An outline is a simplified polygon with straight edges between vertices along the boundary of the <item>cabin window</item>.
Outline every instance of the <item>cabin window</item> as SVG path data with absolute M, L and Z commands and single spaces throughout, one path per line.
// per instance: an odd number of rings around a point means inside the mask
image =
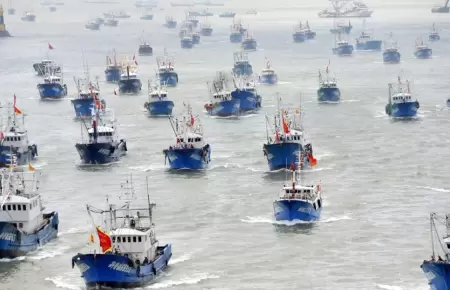
M 135 235 L 133 238 L 133 242 L 136 243 L 136 240 L 137 242 Z
M 128 237 L 128 243 L 131 243 L 131 237 Z
M 112 238 L 112 243 L 115 243 L 116 241 L 116 237 L 114 235 Z
M 138 238 L 138 242 L 142 242 L 142 239 L 140 235 Z
M 7 208 L 8 211 L 11 211 L 11 205 L 8 205 Z
M 12 210 L 15 211 L 16 211 L 16 205 L 12 205 Z
M 26 210 L 26 205 L 24 205 L 26 204 L 22 205 L 23 210 L 26 211 L 27 209 Z
M 117 242 L 120 243 L 121 242 L 121 238 L 119 237 L 117 237 Z
M 188 142 L 192 142 L 192 138 L 188 138 Z
M 19 223 L 18 226 L 19 228 L 23 228 L 23 223 Z
M 20 210 L 18 211 L 22 210 L 22 209 L 21 205 L 17 205 L 17 210 Z
M 3 205 L 2 208 L 3 211 L 6 211 L 6 205 Z

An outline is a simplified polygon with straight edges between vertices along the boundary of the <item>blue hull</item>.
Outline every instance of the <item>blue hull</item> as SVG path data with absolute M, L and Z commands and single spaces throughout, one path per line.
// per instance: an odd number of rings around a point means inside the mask
M 171 115 L 174 105 L 173 101 L 167 101 L 157 101 L 148 103 L 147 108 L 148 111 L 150 115 L 154 116 L 158 116 Z
M 243 50 L 256 50 L 257 46 L 257 45 L 256 41 L 246 41 L 244 40 L 241 45 Z
M 54 84 L 38 84 L 37 86 L 41 99 L 59 99 L 67 95 L 67 86 L 56 83 L 52 83 Z
M 127 150 L 126 143 L 123 141 L 122 145 L 114 146 L 109 143 L 89 143 L 91 144 L 77 143 L 75 146 L 78 152 L 83 163 L 88 164 L 106 164 L 118 161 L 121 156 L 125 155 Z
M 262 84 L 277 84 L 278 81 L 277 76 L 278 75 L 261 75 L 259 78 L 259 82 Z
M 233 99 L 231 100 L 223 101 L 216 103 L 211 107 L 206 108 L 209 115 L 222 117 L 226 117 L 236 115 L 238 115 L 240 110 L 240 100 L 238 99 Z
M 440 40 L 440 36 L 438 35 L 429 35 L 429 41 L 436 41 Z
M 105 75 L 107 83 L 108 82 L 118 82 L 120 79 L 122 72 L 123 71 L 119 68 L 109 68 L 105 70 Z
M 306 32 L 305 37 L 306 35 L 306 39 L 311 40 L 311 39 L 315 39 L 316 36 L 316 32 L 310 31 L 311 32 Z
M 18 152 L 17 148 L 9 146 L 0 146 L 0 167 L 5 167 L 11 164 L 14 155 L 16 158 L 16 164 L 19 166 L 27 165 L 28 164 L 33 160 L 34 160 L 37 155 L 37 146 L 35 145 L 31 145 L 26 152 L 22 153 Z
M 330 32 L 334 34 L 344 33 L 345 34 L 349 34 L 351 32 L 352 28 L 352 26 L 348 26 L 344 27 L 334 28 L 330 29 Z
M 382 41 L 380 40 L 368 40 L 368 41 L 361 43 L 356 43 L 356 49 L 359 50 L 378 51 L 380 51 L 382 46 Z
M 50 221 L 46 225 L 35 233 L 31 234 L 27 234 L 18 230 L 16 227 L 9 223 L 4 222 L 0 222 L 0 258 L 13 258 L 25 255 L 30 252 L 36 250 L 38 247 L 43 245 L 56 238 L 58 233 L 58 228 L 59 222 L 58 213 L 53 212 L 49 214 L 44 214 L 44 218 Z
M 75 99 L 71 100 L 72 103 L 74 107 L 76 117 L 79 118 L 91 117 L 92 115 L 92 111 L 94 107 L 94 102 L 93 98 L 89 98 L 87 99 Z
M 418 102 L 406 102 L 408 103 L 392 104 L 390 107 L 389 103 L 386 107 L 386 113 L 390 116 L 396 118 L 408 118 L 415 117 L 417 114 L 418 106 L 419 108 Z
M 236 90 L 231 92 L 232 98 L 234 99 L 238 99 L 240 102 L 240 111 L 243 112 L 255 111 L 261 107 L 261 98 L 260 96 L 255 94 L 255 92 L 248 91 L 236 89 Z
M 338 47 L 332 49 L 333 53 L 333 54 L 340 55 L 352 55 L 353 51 L 353 45 L 347 45 Z
M 181 44 L 181 48 L 185 49 L 189 49 L 193 47 L 193 43 L 194 44 L 192 40 L 182 40 L 180 42 Z
M 302 149 L 300 144 L 296 143 L 287 143 L 270 144 L 263 144 L 263 152 L 267 159 L 270 170 L 289 169 L 292 164 L 298 164 L 299 160 L 299 153 Z M 307 169 L 311 168 L 308 158 L 305 157 L 303 161 L 304 166 L 303 169 Z
M 195 46 L 195 44 L 199 44 L 200 42 L 200 36 L 198 35 L 194 36 L 192 38 L 192 42 Z
M 160 255 L 154 262 L 137 266 L 134 261 L 125 256 L 113 254 L 78 254 L 72 258 L 72 266 L 76 265 L 79 269 L 87 289 L 120 288 L 132 288 L 141 287 L 153 280 L 165 270 L 172 255 L 171 244 L 156 248 Z
M 241 33 L 237 32 L 238 33 L 232 33 L 230 36 L 230 42 L 233 43 L 241 43 L 243 39 L 243 37 Z
M 312 222 L 318 220 L 320 217 L 322 207 L 316 205 L 317 210 L 310 203 L 300 200 L 278 200 L 274 202 L 274 216 L 277 221 L 297 221 Z
M 424 261 L 421 267 L 427 278 L 431 289 L 434 290 L 450 290 L 450 264 L 443 262 L 436 262 Z
M 177 22 L 173 21 L 174 22 L 166 22 L 164 26 L 167 28 L 171 29 L 175 29 L 177 26 Z
M 385 51 L 384 53 L 383 51 L 383 62 L 386 63 L 399 63 L 401 58 L 401 54 L 398 52 Z
M 292 38 L 293 36 L 293 41 L 298 43 L 300 42 L 304 42 L 306 38 L 306 35 L 304 33 L 298 32 L 297 33 L 293 33 Z
M 248 64 L 235 64 L 233 68 L 233 74 L 237 76 L 251 76 L 253 73 L 252 65 Z
M 414 52 L 414 56 L 417 58 L 422 59 L 427 59 L 431 57 L 432 55 L 432 49 L 428 48 L 426 49 L 417 50 Z
M 177 86 L 178 80 L 178 74 L 174 72 L 171 72 L 167 73 L 161 73 L 159 74 L 160 82 L 161 85 L 165 85 L 168 86 L 173 87 Z
M 127 79 L 125 80 L 119 80 L 118 84 L 119 86 L 119 93 L 122 94 L 136 94 L 140 92 L 142 87 L 141 81 L 138 79 Z
M 320 87 L 317 92 L 318 96 L 318 100 L 321 102 L 339 102 L 341 94 L 340 93 L 340 89 L 335 87 Z
M 209 145 L 205 145 L 202 149 L 193 148 L 177 149 L 172 149 L 164 150 L 163 152 L 165 156 L 169 163 L 171 169 L 202 169 L 206 168 L 210 161 L 211 150 Z

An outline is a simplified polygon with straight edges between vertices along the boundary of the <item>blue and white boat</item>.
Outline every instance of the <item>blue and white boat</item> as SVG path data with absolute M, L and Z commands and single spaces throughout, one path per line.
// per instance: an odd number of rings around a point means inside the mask
M 160 84 L 159 80 L 153 85 L 149 79 L 148 86 L 148 102 L 145 103 L 144 106 L 148 111 L 151 116 L 167 116 L 172 114 L 172 110 L 174 106 L 174 102 L 168 99 L 168 94 L 166 86 Z
M 297 43 L 304 42 L 306 39 L 306 35 L 303 27 L 301 21 L 299 24 L 294 26 L 294 31 L 292 35 L 293 39 L 293 41 Z
M 145 40 L 139 45 L 138 54 L 141 56 L 152 56 L 153 54 L 153 49 L 151 45 L 146 41 Z
M 429 41 L 436 41 L 440 40 L 440 37 L 438 32 L 435 27 L 435 23 L 433 23 L 432 30 L 429 35 Z
M 415 117 L 420 106 L 418 101 L 413 96 L 410 88 L 410 84 L 407 79 L 406 82 L 402 82 L 399 75 L 397 84 L 388 84 L 389 92 L 389 96 L 388 103 L 385 108 L 386 114 L 394 118 L 410 118 Z
M 240 21 L 236 22 L 235 22 L 233 18 L 233 23 L 231 27 L 230 40 L 231 43 L 241 43 L 243 39 L 243 36 L 246 31 L 246 30 L 243 26 Z
M 382 46 L 382 41 L 373 38 L 373 33 L 367 30 L 366 27 L 366 20 L 363 20 L 363 30 L 360 35 L 356 40 L 356 50 L 367 51 L 380 51 Z
M 179 119 L 173 117 L 169 117 L 173 131 L 174 131 L 176 139 L 176 143 L 163 151 L 164 156 L 165 154 L 165 160 L 169 162 L 170 169 L 205 169 L 211 161 L 211 150 L 210 145 L 205 142 L 202 127 L 198 118 L 193 116 L 190 106 L 188 104 L 187 110 L 183 117 Z
M 416 43 L 414 54 L 415 57 L 419 59 L 426 59 L 431 58 L 432 54 L 432 49 L 430 48 L 425 44 L 424 44 L 423 40 L 418 40 Z
M 127 181 L 122 187 L 126 191 L 121 200 L 125 200 L 125 204 L 119 207 L 114 204 L 108 204 L 108 208 L 103 211 L 87 204 L 88 213 L 91 218 L 93 213 L 103 213 L 109 215 L 109 220 L 104 222 L 104 232 L 99 226 L 95 226 L 94 233 L 90 236 L 91 252 L 86 254 L 79 253 L 72 258 L 72 267 L 78 266 L 87 289 L 117 289 L 143 287 L 155 279 L 165 270 L 172 255 L 172 248 L 170 244 L 160 246 L 155 234 L 155 228 L 153 220 L 153 208 L 157 205 L 151 202 L 147 189 L 147 206 L 132 207 L 132 203 L 136 201 L 133 184 Z
M 394 64 L 396 63 L 400 63 L 401 57 L 401 55 L 398 50 L 398 46 L 397 42 L 392 40 L 392 32 L 389 39 L 384 43 L 383 62 L 386 63 L 390 63 Z
M 99 113 L 101 114 L 105 113 L 106 107 L 106 103 L 104 99 L 99 99 L 100 91 L 99 85 L 98 83 L 98 78 L 95 83 L 90 81 L 88 69 L 86 69 L 84 78 L 78 79 L 74 77 L 74 81 L 76 85 L 77 89 L 77 94 L 75 98 L 71 100 L 73 106 L 75 111 L 75 115 L 76 119 L 91 118 L 95 103 L 95 99 L 98 99 L 100 103 Z
M 236 52 L 233 54 L 234 58 L 234 65 L 232 70 L 233 74 L 233 75 L 240 76 L 251 76 L 253 73 L 252 65 L 250 63 L 248 57 L 248 53 L 244 52 Z
M 174 59 L 168 57 L 167 52 L 165 52 L 163 57 L 159 57 L 155 60 L 158 66 L 158 76 L 159 80 L 161 83 L 161 85 L 165 85 L 169 87 L 176 87 L 178 83 L 178 74 L 175 70 L 174 63 L 175 65 Z
M 315 39 L 316 35 L 316 32 L 312 31 L 312 29 L 311 29 L 308 21 L 306 21 L 306 24 L 304 28 L 303 27 L 303 31 L 306 37 L 306 39 L 311 40 L 311 39 Z
M 57 237 L 59 224 L 58 213 L 54 211 L 47 213 L 44 212 L 45 207 L 43 206 L 40 195 L 38 191 L 39 187 L 38 172 L 29 164 L 29 172 L 14 172 L 12 168 L 8 169 L 4 168 L 0 170 L 1 193 L 0 200 L 0 258 L 15 258 L 36 250 Z
M 278 108 L 277 114 L 273 117 L 273 121 L 266 115 L 267 141 L 263 146 L 263 152 L 267 160 L 270 170 L 289 169 L 293 163 L 301 169 L 309 169 L 316 165 L 317 161 L 313 156 L 312 146 L 310 143 L 306 144 L 302 122 L 302 115 L 300 109 L 291 110 Z
M 252 51 L 256 50 L 257 46 L 257 44 L 256 40 L 253 35 L 251 35 L 247 32 L 246 32 L 243 39 L 242 40 L 241 45 L 242 49 L 248 51 Z
M 225 117 L 235 116 L 239 115 L 240 107 L 240 100 L 232 97 L 231 92 L 228 88 L 228 80 L 225 73 L 221 72 L 218 72 L 216 77 L 213 82 L 210 88 L 209 87 L 212 98 L 210 102 L 204 105 L 204 107 L 208 114 L 212 116 Z
M 213 29 L 210 24 L 202 24 L 200 28 L 200 34 L 203 36 L 211 36 L 213 32 Z
M 322 76 L 322 72 L 319 70 L 319 89 L 317 90 L 318 100 L 320 102 L 324 102 L 328 103 L 331 102 L 335 103 L 340 101 L 340 99 L 341 95 L 340 90 L 337 85 L 337 81 L 336 77 L 330 77 L 329 67 L 330 63 L 329 63 L 326 68 L 325 73 L 325 77 Z
M 344 23 L 338 22 L 339 23 L 334 22 L 334 25 L 332 29 L 330 29 L 330 32 L 333 34 L 341 34 L 341 33 L 345 34 L 349 34 L 351 31 L 353 27 L 350 21 L 349 20 L 348 25 L 342 24 Z
M 167 28 L 171 29 L 175 29 L 177 26 L 177 21 L 176 21 L 171 17 L 166 17 L 166 21 L 164 25 Z
M 180 39 L 181 48 L 185 49 L 189 49 L 193 48 L 194 43 L 191 35 L 187 35 Z
M 122 67 L 121 65 L 117 63 L 116 54 L 114 50 L 113 53 L 113 61 L 110 56 L 106 56 L 106 66 L 105 73 L 106 81 L 109 82 L 118 82 L 122 73 Z
M 100 28 L 101 24 L 98 22 L 94 20 L 93 20 L 89 21 L 89 22 L 85 24 L 85 28 L 88 30 L 96 31 L 100 30 Z
M 8 105 L 8 117 L 6 127 L 1 129 L 4 131 L 0 133 L 1 140 L 0 147 L 0 167 L 5 167 L 11 164 L 14 166 L 20 166 L 28 164 L 38 156 L 37 145 L 35 144 L 31 144 L 28 139 L 28 133 L 24 126 L 24 116 L 21 111 L 16 106 L 16 98 L 14 95 L 14 102 L 12 106 L 9 103 Z M 19 114 L 22 114 L 22 125 L 18 123 L 15 116 Z M 9 110 L 10 107 L 13 110 Z
M 192 42 L 195 46 L 195 44 L 199 44 L 200 42 L 201 37 L 200 33 L 196 32 L 194 32 L 191 34 L 192 40 Z
M 251 113 L 256 111 L 261 108 L 262 98 L 256 91 L 256 84 L 255 80 L 251 77 L 245 76 L 238 77 L 234 75 L 233 80 L 235 89 L 231 93 L 233 99 L 238 99 L 240 102 L 240 113 Z
M 119 89 L 119 93 L 122 94 L 137 94 L 141 91 L 142 87 L 142 84 L 140 79 L 136 71 L 137 69 L 137 65 L 133 65 L 128 62 L 124 62 L 123 69 L 124 73 L 122 74 L 120 79 L 118 83 Z
M 349 44 L 348 41 L 344 40 L 341 39 L 340 34 L 338 34 L 338 39 L 335 43 L 335 47 L 333 49 L 332 47 L 333 54 L 335 54 L 341 56 L 348 56 L 353 54 L 354 47 L 352 46 L 354 45 Z
M 121 139 L 119 140 L 117 132 L 117 126 L 113 124 L 106 125 L 100 118 L 100 111 L 99 113 L 100 104 L 99 100 L 94 96 L 95 105 L 93 107 L 92 125 L 89 129 L 89 124 L 81 124 L 81 127 L 87 129 L 88 136 L 87 140 L 82 137 L 81 143 L 76 143 L 75 147 L 79 154 L 81 160 L 83 164 L 106 164 L 118 161 L 127 151 L 127 146 L 125 140 Z
M 259 76 L 259 83 L 264 84 L 277 84 L 278 80 L 277 74 L 276 74 L 274 69 L 271 66 L 270 62 L 266 59 L 266 66 L 261 72 Z
M 142 20 L 153 20 L 154 15 L 151 12 L 152 9 L 150 8 L 148 8 L 140 18 Z
M 57 99 L 61 99 L 63 97 L 67 95 L 67 85 L 63 81 L 63 75 L 59 76 L 54 74 L 51 70 L 44 78 L 42 82 L 38 83 L 37 88 L 39 92 L 41 100 L 53 99 L 53 100 Z
M 320 217 L 323 206 L 322 193 L 320 184 L 314 185 L 301 185 L 296 184 L 297 179 L 295 170 L 292 171 L 291 185 L 287 184 L 283 185 L 278 197 L 273 203 L 274 215 L 276 221 L 285 221 L 290 222 L 294 221 L 305 222 L 312 222 L 317 221 Z

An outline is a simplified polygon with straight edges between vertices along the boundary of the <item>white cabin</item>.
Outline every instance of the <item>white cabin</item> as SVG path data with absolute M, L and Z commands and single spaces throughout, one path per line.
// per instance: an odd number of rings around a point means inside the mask
M 294 130 L 290 128 L 289 133 L 284 133 L 278 134 L 278 141 L 276 141 L 276 134 L 274 134 L 273 139 L 275 142 L 276 143 L 297 143 L 303 146 L 304 142 L 304 135 L 302 131 L 298 130 Z
M 342 40 L 338 41 L 336 43 L 337 46 L 345 46 L 349 45 L 348 41 Z
M 117 141 L 117 137 L 115 133 L 116 133 L 114 127 L 104 126 L 97 126 L 97 143 L 111 143 L 115 141 Z M 93 127 L 88 129 L 89 139 L 89 143 L 93 143 L 94 141 L 94 131 Z
M 232 97 L 231 92 L 227 91 L 222 91 L 215 93 L 212 95 L 213 101 L 214 102 L 228 101 L 232 100 Z
M 337 86 L 337 82 L 334 80 L 326 80 L 322 82 L 321 81 L 321 85 L 322 87 L 331 88 L 336 88 Z
M 186 134 L 186 137 L 182 136 L 176 138 L 176 143 L 175 148 L 195 148 L 200 149 L 204 147 L 205 143 L 202 135 L 201 135 L 197 133 L 192 133 L 190 132 Z
M 138 76 L 136 72 L 132 72 L 130 71 L 128 75 L 125 71 L 125 73 L 121 74 L 121 80 L 136 79 L 138 79 Z
M 114 252 L 126 255 L 135 262 L 137 259 L 142 264 L 146 257 L 149 261 L 153 261 L 156 257 L 157 253 L 156 252 L 158 246 L 158 242 L 155 235 L 153 227 L 145 231 L 138 230 L 132 227 L 130 228 L 119 228 L 111 231 L 110 234 L 112 240 Z M 133 219 L 130 221 L 133 223 Z
M 44 83 L 48 84 L 55 83 L 61 83 L 61 78 L 58 76 L 51 75 L 44 78 Z
M 26 130 L 22 130 L 19 128 L 15 126 L 14 126 L 4 133 L 4 137 L 2 145 L 5 146 L 10 146 L 16 148 L 18 148 L 18 152 L 23 153 L 28 151 L 29 143 L 27 132 Z
M 395 104 L 407 103 L 414 102 L 417 100 L 413 99 L 412 95 L 408 93 L 398 93 L 391 96 L 391 102 Z
M 309 201 L 309 202 L 313 203 L 318 199 L 320 199 L 321 195 L 321 186 L 319 185 L 313 185 L 305 186 L 294 184 L 294 186 L 292 186 L 284 185 L 279 194 L 279 199 L 293 199 Z
M 264 76 L 271 76 L 275 75 L 275 70 L 271 68 L 265 68 L 267 69 L 263 69 L 261 72 L 261 75 Z

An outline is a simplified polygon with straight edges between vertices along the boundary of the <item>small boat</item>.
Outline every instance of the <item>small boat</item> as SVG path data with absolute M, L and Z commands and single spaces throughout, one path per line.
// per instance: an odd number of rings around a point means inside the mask
M 58 76 L 54 74 L 55 73 L 50 71 L 44 78 L 42 82 L 37 85 L 37 88 L 39 92 L 41 100 L 52 99 L 60 99 L 65 96 L 67 96 L 67 85 L 63 81 L 63 76 Z
M 75 115 L 77 119 L 91 118 L 93 113 L 93 109 L 96 104 L 96 100 L 99 100 L 99 106 L 97 109 L 99 112 L 99 114 L 104 114 L 106 110 L 106 103 L 104 99 L 100 99 L 100 90 L 98 82 L 94 83 L 90 81 L 89 76 L 88 70 L 86 70 L 84 78 L 80 79 L 73 78 L 75 82 L 77 89 L 77 94 L 75 98 L 71 100 L 73 106 L 75 111 Z
M 110 56 L 106 56 L 106 67 L 105 71 L 106 81 L 109 82 L 118 82 L 122 73 L 122 67 L 121 65 L 117 63 L 116 54 L 115 49 L 113 52 L 113 61 Z
M 256 111 L 261 108 L 262 97 L 257 93 L 256 88 L 256 84 L 253 78 L 246 76 L 233 76 L 233 82 L 236 89 L 231 92 L 233 99 L 240 99 L 240 113 L 251 113 Z
M 214 13 L 210 12 L 206 10 L 199 12 L 198 11 L 194 11 L 188 12 L 188 15 L 192 17 L 193 16 L 201 16 L 203 17 L 214 16 Z
M 145 41 L 144 41 L 140 44 L 139 48 L 138 53 L 140 56 L 149 56 L 153 55 L 153 49 L 150 44 Z
M 231 26 L 230 41 L 232 43 L 241 43 L 243 39 L 243 34 L 242 29 L 241 31 L 242 26 L 239 22 L 238 24 L 234 24 Z
M 293 39 L 293 41 L 297 43 L 304 42 L 306 38 L 306 35 L 302 26 L 302 25 L 301 21 L 299 24 L 294 26 L 294 31 L 292 35 Z
M 29 12 L 25 12 L 21 18 L 21 20 L 28 22 L 34 22 L 36 19 L 36 15 L 33 13 Z
M 86 129 L 88 134 L 88 139 L 82 138 L 81 143 L 76 143 L 75 147 L 79 154 L 81 160 L 83 164 L 106 164 L 118 161 L 120 157 L 126 154 L 127 150 L 127 146 L 125 140 L 121 139 L 119 140 L 117 132 L 117 126 L 114 124 L 104 124 L 100 116 L 101 103 L 93 93 L 94 105 L 92 108 L 93 113 L 91 126 L 89 129 L 89 124 L 80 124 L 82 128 Z
M 319 12 L 318 15 L 321 18 L 364 18 L 371 17 L 373 11 L 368 8 L 367 5 L 361 2 L 345 0 L 331 0 L 332 7 L 330 9 L 326 9 Z M 347 5 L 348 3 L 352 3 L 352 5 Z
M 58 9 L 56 7 L 52 6 L 50 6 L 49 9 L 50 12 L 54 12 Z
M 191 7 L 195 5 L 192 3 L 182 3 L 174 2 L 170 2 L 171 6 L 174 7 Z
M 440 38 L 439 34 L 436 29 L 435 27 L 435 23 L 433 23 L 432 30 L 429 35 L 429 41 L 436 41 L 440 40 Z
M 241 43 L 241 46 L 243 50 L 252 51 L 252 50 L 256 50 L 257 46 L 257 44 L 256 40 L 253 36 L 248 34 L 248 32 L 246 32 L 246 34 L 243 39 Z
M 420 106 L 418 101 L 413 96 L 411 92 L 409 80 L 403 83 L 399 75 L 397 84 L 388 84 L 389 94 L 388 103 L 385 108 L 386 114 L 392 117 L 397 118 L 410 118 L 415 117 Z
M 195 46 L 195 44 L 199 44 L 200 42 L 201 37 L 200 33 L 196 32 L 193 32 L 191 35 L 193 45 L 194 44 Z
M 201 37 L 202 36 L 211 36 L 213 32 L 213 30 L 210 24 L 202 24 L 200 30 Z
M 357 50 L 370 51 L 379 51 L 381 50 L 382 42 L 383 41 L 374 39 L 372 33 L 366 30 L 366 20 L 363 20 L 363 30 L 360 35 L 356 40 L 356 48 Z
M 104 17 L 107 18 L 114 18 L 123 19 L 130 18 L 131 16 L 123 11 L 118 12 L 120 13 L 104 13 Z
M 190 105 L 187 105 L 183 117 L 177 118 L 169 116 L 169 119 L 176 138 L 176 144 L 162 151 L 165 157 L 165 161 L 169 162 L 170 169 L 205 169 L 211 161 L 211 150 L 210 145 L 205 142 L 204 139 L 203 130 L 198 117 L 194 117 Z
M 335 46 L 336 47 L 332 48 L 333 54 L 335 54 L 341 56 L 345 56 L 352 55 L 353 53 L 353 45 L 349 44 L 348 41 L 340 39 L 340 33 L 338 36 L 338 40 L 336 41 Z
M 166 86 L 173 87 L 177 86 L 179 79 L 178 80 L 178 75 L 174 67 L 174 59 L 168 57 L 167 51 L 165 51 L 164 57 L 158 57 L 157 59 L 158 73 L 158 79 L 160 80 L 160 84 Z
M 139 18 L 142 20 L 153 20 L 154 15 L 151 13 L 151 9 L 147 9 L 144 14 Z
M 450 0 L 445 0 L 444 6 L 439 6 L 437 5 L 431 9 L 431 12 L 434 13 L 449 13 L 450 11 L 450 7 L 448 7 L 449 1 Z
M 174 106 L 174 102 L 168 99 L 168 94 L 166 86 L 162 85 L 159 79 L 154 85 L 149 79 L 148 84 L 148 102 L 145 103 L 144 106 L 148 111 L 151 116 L 168 116 L 172 114 L 172 110 Z
M 220 13 L 219 16 L 219 17 L 224 18 L 234 18 L 236 14 L 235 12 L 222 12 L 224 13 Z
M 11 0 L 8 0 L 8 5 L 9 7 L 7 11 L 8 11 L 8 15 L 15 15 L 16 11 L 16 9 L 12 7 L 12 5 Z M 3 15 L 3 8 L 1 5 L 0 10 L 1 12 L 0 15 L 4 16 Z M 3 23 L 4 22 L 0 23 L 3 24 Z
M 383 62 L 386 63 L 400 63 L 401 55 L 398 50 L 398 46 L 397 42 L 392 39 L 392 33 L 390 33 L 390 38 L 384 43 Z
M 199 20 L 197 19 L 194 18 L 196 17 L 188 17 L 188 20 L 187 18 L 186 23 L 190 24 L 192 28 L 193 30 L 193 28 L 197 28 L 199 24 Z
M 177 22 L 171 17 L 166 17 L 166 21 L 164 25 L 167 28 L 172 29 L 176 28 L 177 24 Z
M 319 88 L 317 92 L 318 100 L 320 102 L 339 102 L 340 100 L 341 95 L 340 90 L 337 85 L 337 81 L 336 77 L 330 77 L 329 67 L 330 63 L 326 66 L 325 73 L 325 77 L 322 76 L 322 73 L 319 69 Z
M 316 32 L 312 31 L 312 29 L 311 29 L 308 21 L 306 21 L 306 24 L 303 30 L 304 33 L 306 37 L 306 39 L 315 39 L 316 35 Z
M 0 167 L 6 167 L 11 164 L 14 166 L 20 166 L 28 164 L 38 156 L 37 148 L 37 144 L 30 144 L 27 131 L 24 127 L 24 116 L 21 111 L 16 105 L 16 97 L 14 94 L 14 104 L 8 104 L 8 110 L 9 106 L 13 109 L 8 111 L 8 116 L 7 123 L 2 133 L 3 137 L 0 146 Z M 22 126 L 16 121 L 16 116 L 22 114 Z
M 232 70 L 233 74 L 234 75 L 239 76 L 244 75 L 249 76 L 253 74 L 253 70 L 248 58 L 248 53 L 244 52 L 235 52 L 233 56 L 234 56 L 234 65 Z
M 33 68 L 38 76 L 43 76 L 47 73 L 51 72 L 56 73 L 61 73 L 61 66 L 57 64 L 56 63 L 55 61 L 47 59 L 46 59 L 44 60 L 43 60 L 39 63 L 35 63 L 33 64 Z
M 89 21 L 86 25 L 85 23 L 85 28 L 89 30 L 100 30 L 100 25 L 102 25 L 95 21 Z
M 8 11 L 8 15 L 15 15 L 16 11 L 17 10 L 13 8 L 9 8 Z
M 132 206 L 132 202 L 137 202 L 134 191 L 132 180 L 120 186 L 126 191 L 118 200 L 124 200 L 124 204 L 118 207 L 113 204 L 108 204 L 108 208 L 103 211 L 87 204 L 87 211 L 93 222 L 92 213 L 108 214 L 110 218 L 108 222 L 104 220 L 104 230 L 94 224 L 94 234 L 90 234 L 90 242 L 94 248 L 93 253 L 85 254 L 79 253 L 72 258 L 72 267 L 77 266 L 81 273 L 87 289 L 97 289 L 130 288 L 143 287 L 155 279 L 165 270 L 172 255 L 172 246 L 168 244 L 160 246 L 155 234 L 155 227 L 153 219 L 153 208 L 157 205 L 150 202 L 147 178 L 147 206 L 143 206 L 141 201 L 140 206 L 136 208 Z
M 430 48 L 425 44 L 424 44 L 423 40 L 417 40 L 416 43 L 414 54 L 415 57 L 419 59 L 426 59 L 431 58 L 432 54 L 432 49 Z
M 253 9 L 251 10 L 249 10 L 245 12 L 245 14 L 250 15 L 257 15 L 258 11 L 257 13 L 257 10 Z
M 341 34 L 341 33 L 345 34 L 349 34 L 351 31 L 353 27 L 350 21 L 349 20 L 348 25 L 346 25 L 340 22 L 338 23 L 335 22 L 334 25 L 334 27 L 329 31 L 333 34 Z
M 105 26 L 116 27 L 118 26 L 119 22 L 116 18 L 115 20 L 113 16 L 112 18 L 107 18 L 104 23 Z
M 321 184 L 313 185 L 297 185 L 296 171 L 292 169 L 292 175 L 291 179 L 292 185 L 284 184 L 277 199 L 273 202 L 274 216 L 277 221 L 285 221 L 290 222 L 294 221 L 307 222 L 313 222 L 319 219 L 320 217 L 323 206 Z
M 133 59 L 135 63 L 135 65 L 131 65 L 129 61 L 124 61 L 122 65 L 122 70 L 123 68 L 124 74 L 123 72 L 119 81 L 118 80 L 119 92 L 121 94 L 137 94 L 141 91 L 142 85 L 142 84 L 139 77 L 137 73 L 137 63 L 135 59 L 135 57 L 133 57 Z
M 310 143 L 306 144 L 302 122 L 302 114 L 300 109 L 280 109 L 280 100 L 279 98 L 277 112 L 273 117 L 273 119 L 268 116 L 266 118 L 267 141 L 263 146 L 263 151 L 264 155 L 267 159 L 268 165 L 270 170 L 288 169 L 293 164 L 302 166 L 299 169 L 309 169 L 316 165 L 317 161 L 313 156 L 312 146 Z
M 180 41 L 181 45 L 181 48 L 186 49 L 190 49 L 192 48 L 194 44 L 193 41 L 192 36 L 187 36 L 183 37 Z
M 228 79 L 225 73 L 221 72 L 218 72 L 216 77 L 213 81 L 211 87 L 209 88 L 212 98 L 210 102 L 204 105 L 204 107 L 208 114 L 212 116 L 229 117 L 234 115 L 238 115 L 240 110 L 240 100 L 232 97 L 231 92 L 228 88 Z
M 262 70 L 259 77 L 259 82 L 262 84 L 276 84 L 278 81 L 277 74 L 276 74 L 274 69 L 271 67 L 270 63 L 266 58 L 266 65 L 265 69 Z
M 57 238 L 58 233 L 59 221 L 58 212 L 54 211 L 45 213 L 39 192 L 39 178 L 40 174 L 30 165 L 28 165 L 28 172 L 15 172 L 12 168 L 6 169 L 0 169 L 0 181 L 2 185 L 1 190 L 0 202 L 1 206 L 0 213 L 0 258 L 15 258 L 36 250 L 51 241 Z

